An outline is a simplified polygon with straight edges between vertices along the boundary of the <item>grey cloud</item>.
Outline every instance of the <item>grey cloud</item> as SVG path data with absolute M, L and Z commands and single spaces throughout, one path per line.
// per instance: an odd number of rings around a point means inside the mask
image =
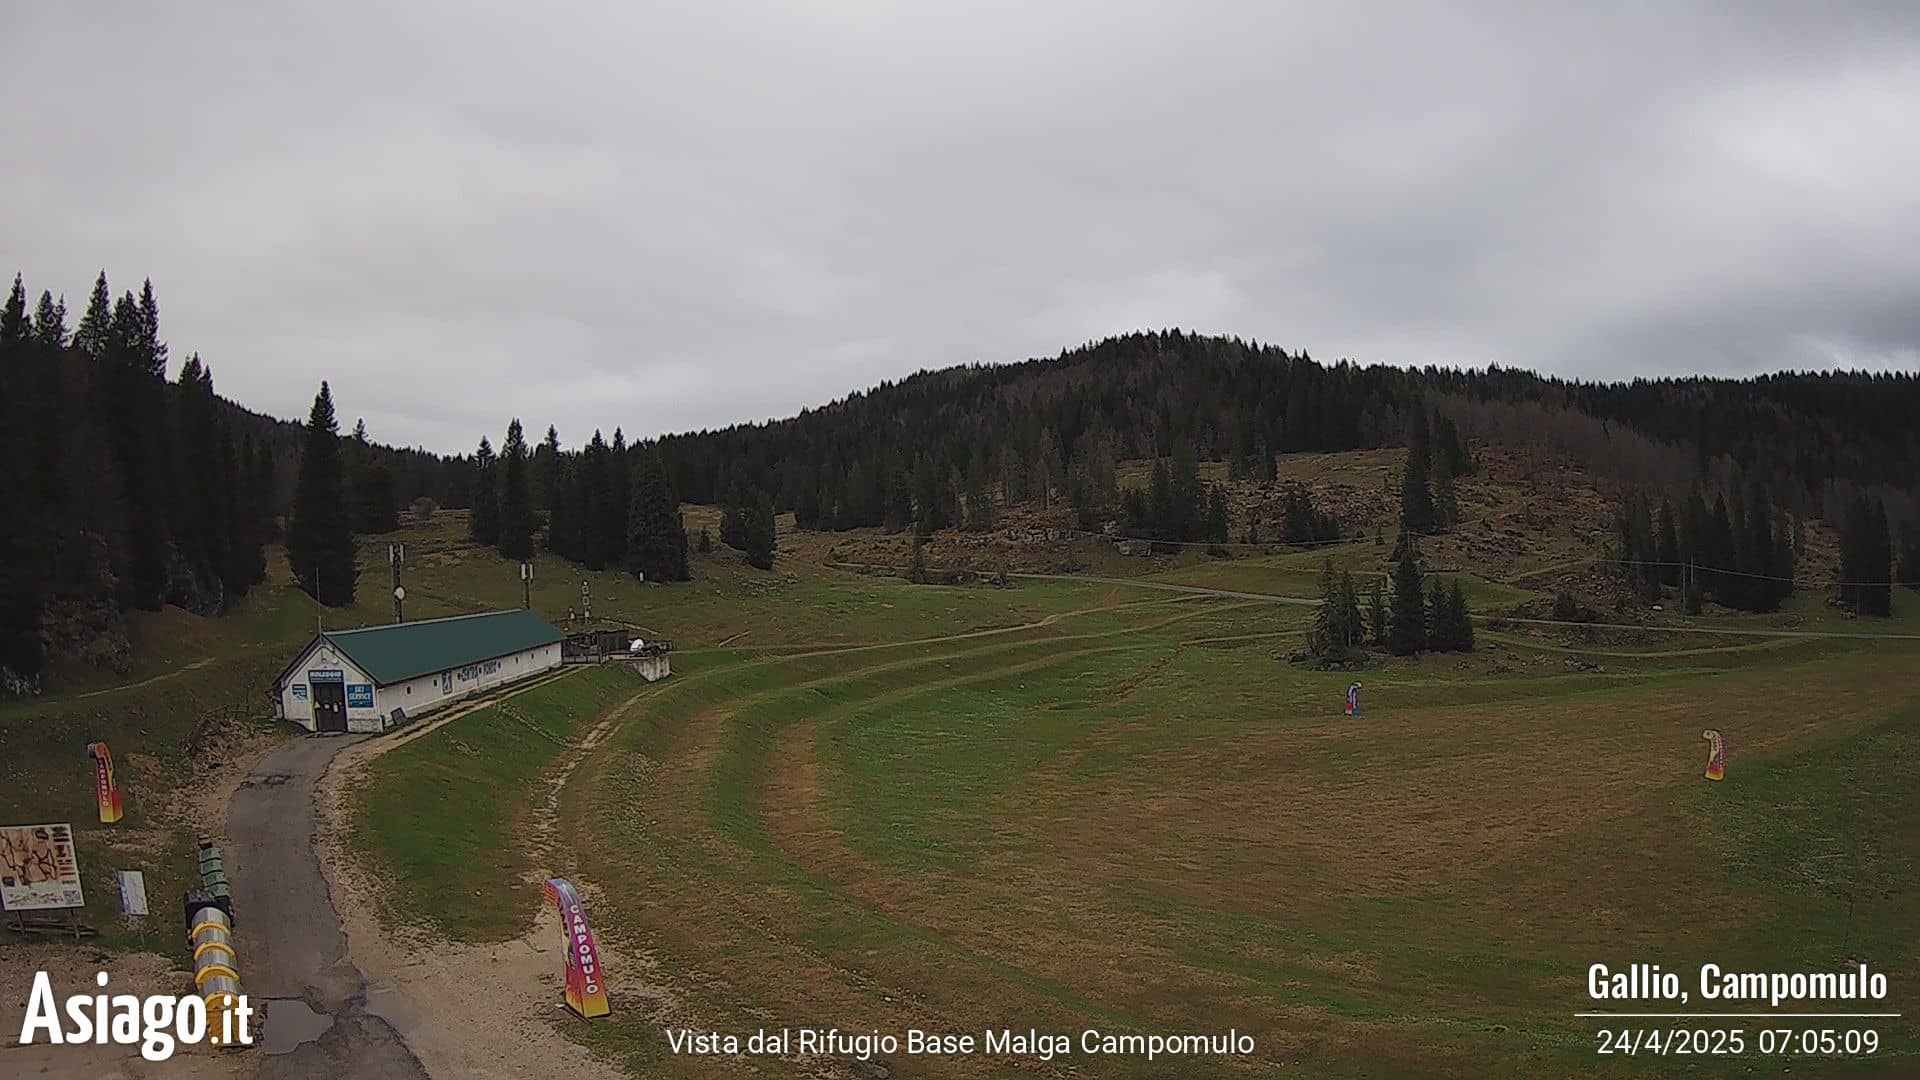
M 1920 124 L 1920 19 L 1909 6 L 1272 4 L 476 5 L 335 4 L 312 14 L 228 2 L 113 11 L 50 4 L 14 15 L 1 42 L 16 97 L 0 125 L 0 248 L 30 281 L 79 300 L 100 266 L 123 288 L 153 276 L 176 357 L 198 349 L 226 393 L 279 415 L 301 416 L 319 379 L 380 438 L 456 451 L 518 416 L 578 444 L 595 426 L 636 436 L 776 416 L 924 366 L 1020 359 L 1128 328 L 1179 324 L 1379 363 L 1515 364 L 1589 377 L 1825 365 L 1914 367 L 1920 336 L 1910 301 L 1920 280 Z

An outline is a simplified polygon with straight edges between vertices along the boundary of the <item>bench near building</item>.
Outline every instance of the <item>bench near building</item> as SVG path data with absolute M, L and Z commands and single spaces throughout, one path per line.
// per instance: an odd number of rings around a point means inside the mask
M 518 609 L 350 629 L 320 631 L 282 672 L 275 685 L 276 715 L 316 732 L 381 732 L 465 697 L 558 668 L 562 662 L 562 632 L 530 611 Z

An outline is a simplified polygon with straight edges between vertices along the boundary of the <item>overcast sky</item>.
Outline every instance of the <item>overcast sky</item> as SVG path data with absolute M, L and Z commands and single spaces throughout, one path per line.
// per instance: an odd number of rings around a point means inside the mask
M 175 361 L 200 351 L 222 393 L 263 411 L 301 419 L 321 378 L 330 378 L 344 423 L 363 415 L 377 440 L 463 451 L 516 415 L 576 446 L 596 427 L 640 436 L 787 414 L 922 367 L 1022 359 L 1128 329 L 1184 325 L 1372 363 L 1509 364 L 1586 377 L 1811 367 L 1920 368 L 1920 5 L 1698 8 L 1661 3 L 1484 6 L 1245 3 L 651 4 L 403 2 L 16 5 L 0 22 L 8 101 L 0 122 L 0 253 L 33 290 L 65 291 L 75 319 L 99 268 L 118 291 L 154 279 Z

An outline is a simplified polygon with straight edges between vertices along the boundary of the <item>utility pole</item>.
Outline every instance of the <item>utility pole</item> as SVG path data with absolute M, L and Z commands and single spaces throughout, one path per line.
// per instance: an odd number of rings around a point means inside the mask
M 531 584 L 534 578 L 534 564 L 530 561 L 526 561 L 521 564 L 521 579 L 523 583 L 523 609 L 531 610 L 530 593 Z
M 583 620 L 591 621 L 591 594 L 589 582 L 584 578 L 581 585 L 581 591 Z
M 393 622 L 398 624 L 404 621 L 403 608 L 405 592 L 402 582 L 402 570 L 404 558 L 404 543 L 395 542 L 389 544 L 389 552 L 393 605 Z

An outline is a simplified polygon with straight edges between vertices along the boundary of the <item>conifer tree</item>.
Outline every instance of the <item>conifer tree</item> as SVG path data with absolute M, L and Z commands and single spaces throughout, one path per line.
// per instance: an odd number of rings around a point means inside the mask
M 551 513 L 559 497 L 559 466 L 564 453 L 559 442 L 556 427 L 550 425 L 542 442 L 534 452 L 531 463 L 532 493 L 533 506 Z
M 1346 660 L 1353 646 L 1364 642 L 1366 634 L 1359 606 L 1357 590 L 1350 571 L 1336 572 L 1332 560 L 1324 562 L 1321 584 L 1322 601 L 1316 610 L 1310 646 L 1317 658 L 1324 662 L 1340 662 Z
M 369 441 L 364 420 L 357 420 L 352 437 L 343 447 L 347 468 L 349 500 L 352 506 L 355 532 L 365 534 L 379 534 L 392 531 L 398 524 L 392 471 Z
M 1920 528 L 1910 522 L 1906 528 L 1900 555 L 1896 567 L 1895 580 L 1905 587 L 1920 590 Z
M 1662 583 L 1669 586 L 1676 586 L 1681 583 L 1680 564 L 1681 559 L 1678 532 L 1670 499 L 1663 497 L 1658 514 L 1656 555 L 1657 561 L 1661 563 L 1658 576 Z
M 631 532 L 626 555 L 628 572 L 643 580 L 663 582 L 690 580 L 685 527 L 677 499 L 664 466 L 657 452 L 649 447 L 640 447 L 634 451 L 635 463 L 630 495 Z
M 110 306 L 112 302 L 105 272 L 101 271 L 90 294 L 88 306 L 74 334 L 73 343 L 80 353 L 95 365 L 105 362 L 112 337 Z
M 1387 647 L 1396 655 L 1411 655 L 1426 649 L 1426 615 L 1422 576 L 1414 543 L 1406 543 L 1394 571 Z
M 67 420 L 64 396 L 64 356 L 67 349 L 66 310 L 64 300 L 56 302 L 49 291 L 42 291 L 32 327 L 33 352 L 17 398 L 23 411 L 22 430 L 25 444 L 22 448 L 38 489 L 38 506 L 44 510 L 64 508 L 70 502 L 63 472 L 63 423 Z
M 1438 577 L 1427 578 L 1426 610 L 1427 647 L 1429 651 L 1447 651 L 1449 647 L 1447 616 L 1447 592 L 1445 582 Z
M 992 530 L 994 523 L 994 506 L 987 489 L 985 457 L 977 452 L 973 457 L 967 474 L 966 491 L 966 528 L 972 532 L 986 532 Z
M 34 496 L 39 486 L 18 481 L 19 464 L 30 448 L 23 446 L 31 424 L 29 392 L 31 370 L 37 359 L 27 316 L 23 280 L 16 275 L 11 294 L 0 316 L 0 461 L 6 461 L 15 473 L 0 483 L 0 693 L 39 686 L 37 680 L 43 666 L 41 566 L 43 531 Z
M 923 538 L 917 534 L 912 539 L 909 564 L 907 570 L 907 579 L 911 582 L 917 584 L 926 584 L 929 579 L 929 574 L 923 551 Z
M 222 427 L 218 452 L 226 478 L 226 505 L 228 562 L 223 572 L 227 592 L 238 598 L 265 579 L 265 560 L 263 548 L 266 532 L 262 519 L 271 511 L 262 502 L 255 482 L 252 447 L 250 437 L 236 444 L 231 429 Z
M 353 604 L 358 573 L 351 524 L 344 488 L 343 465 L 336 414 L 328 383 L 323 382 L 312 407 L 307 425 L 286 546 L 289 567 L 299 586 L 323 605 L 337 607 Z
M 605 501 L 601 504 L 599 521 L 603 566 L 618 567 L 625 564 L 628 535 L 631 466 L 628 446 L 621 428 L 617 427 L 603 466 L 602 489 L 605 493 Z
M 231 476 L 220 453 L 221 428 L 211 374 L 195 353 L 183 366 L 176 389 L 176 417 L 184 474 L 191 480 L 181 486 L 182 495 L 192 505 L 175 540 L 202 586 L 213 592 L 216 586 L 222 589 L 237 578 L 228 546 L 231 539 L 231 503 L 226 488 Z
M 895 456 L 886 470 L 882 523 L 888 533 L 898 533 L 914 522 L 913 489 L 913 480 L 899 458 Z
M 1856 498 L 1849 508 L 1841 535 L 1841 600 L 1861 614 L 1884 616 L 1891 615 L 1892 547 L 1884 505 L 1877 500 L 1863 495 Z
M 1454 475 L 1448 455 L 1435 454 L 1432 475 L 1432 511 L 1434 527 L 1444 529 L 1457 524 L 1461 518 L 1454 483 Z
M 120 597 L 125 606 L 159 611 L 168 592 L 168 548 L 165 474 L 173 467 L 163 435 L 167 413 L 163 377 L 164 353 L 157 346 L 157 310 L 143 311 L 141 303 L 128 292 L 115 302 L 107 328 L 105 350 L 94 386 L 124 494 L 126 568 Z
M 1430 460 L 1430 439 L 1425 409 L 1416 404 L 1409 434 L 1409 447 L 1402 475 L 1401 508 L 1402 532 L 1406 534 L 1426 534 L 1434 528 L 1434 506 L 1429 484 Z
M 1447 608 L 1448 614 L 1448 647 L 1454 651 L 1472 652 L 1476 649 L 1475 633 L 1461 582 L 1456 578 L 1450 586 Z
M 769 498 L 763 490 L 755 489 L 744 503 L 727 508 L 722 524 L 722 541 L 741 551 L 750 565 L 765 570 L 772 569 L 776 547 L 776 524 L 775 515 Z
M 532 558 L 532 516 L 528 478 L 528 452 L 520 419 L 511 419 L 500 453 L 499 466 L 502 473 L 502 489 L 498 519 L 498 548 L 501 556 L 514 561 L 523 561 Z
M 473 484 L 469 525 L 469 536 L 478 543 L 491 546 L 498 542 L 500 533 L 498 490 L 497 459 L 488 440 L 483 435 L 473 457 Z
M 1208 487 L 1205 540 L 1214 545 L 1224 545 L 1229 539 L 1230 524 L 1223 486 L 1216 484 Z

